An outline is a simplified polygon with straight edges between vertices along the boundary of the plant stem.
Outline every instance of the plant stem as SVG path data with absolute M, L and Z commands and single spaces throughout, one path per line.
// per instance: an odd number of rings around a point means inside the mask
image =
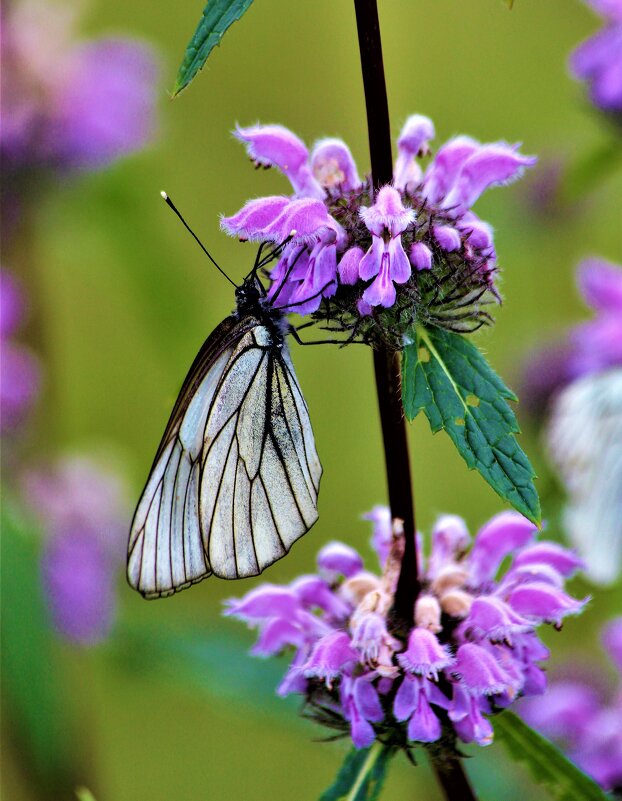
M 374 366 L 382 430 L 391 513 L 393 518 L 400 518 L 404 522 L 405 549 L 392 612 L 396 631 L 412 629 L 414 621 L 414 606 L 419 590 L 414 503 L 405 423 L 401 399 L 400 354 L 384 348 L 374 350 Z M 365 96 L 373 183 L 376 188 L 392 182 L 392 159 L 389 115 L 377 5 L 376 0 L 355 0 L 355 8 Z
M 455 756 L 449 756 L 437 761 L 431 761 L 433 770 L 441 787 L 448 801 L 477 801 L 461 763 L 459 758 Z
M 401 400 L 401 385 L 400 354 L 386 349 L 374 350 L 374 367 L 384 447 L 391 515 L 404 521 L 405 550 L 394 600 L 393 616 L 398 628 L 409 630 L 414 624 L 414 607 L 420 588 L 416 542 L 416 530 L 414 505 L 406 429 Z M 376 188 L 392 182 L 392 163 L 390 123 L 377 4 L 377 0 L 354 0 L 365 97 L 373 184 Z M 451 753 L 433 762 L 433 769 L 448 801 L 477 801 L 459 759 Z

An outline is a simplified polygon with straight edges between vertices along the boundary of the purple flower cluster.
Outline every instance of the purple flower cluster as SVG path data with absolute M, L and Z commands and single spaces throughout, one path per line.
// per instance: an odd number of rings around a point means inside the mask
M 461 517 L 440 517 L 433 528 L 431 552 L 422 571 L 422 589 L 414 609 L 415 626 L 403 640 L 392 631 L 391 609 L 403 551 L 403 534 L 398 520 L 392 525 L 388 509 L 376 507 L 368 517 L 374 522 L 373 544 L 382 569 L 381 576 L 365 570 L 362 557 L 351 547 L 334 541 L 319 551 L 316 574 L 302 576 L 286 586 L 265 584 L 240 599 L 229 600 L 227 613 L 260 630 L 253 654 L 269 657 L 289 648 L 294 650 L 293 661 L 277 692 L 302 694 L 318 720 L 350 731 L 355 747 L 367 747 L 377 738 L 406 746 L 410 742 L 433 743 L 452 728 L 461 741 L 489 745 L 494 735 L 488 715 L 511 704 L 520 696 L 543 694 L 547 681 L 539 663 L 549 657 L 535 630 L 543 622 L 560 627 L 564 616 L 580 612 L 586 601 L 579 601 L 566 594 L 562 585 L 582 564 L 575 554 L 549 541 L 535 542 L 536 527 L 516 512 L 504 512 L 491 519 L 472 540 Z M 500 565 L 510 556 L 512 562 L 500 576 Z
M 101 168 L 121 156 L 141 148 L 153 136 L 155 125 L 155 103 L 156 63 L 151 48 L 132 40 L 120 38 L 83 42 L 73 41 L 73 30 L 77 14 L 72 6 L 54 6 L 38 0 L 26 0 L 3 7 L 2 14 L 1 50 L 2 64 L 2 128 L 0 136 L 0 149 L 5 169 L 12 173 L 36 169 L 79 170 Z
M 622 0 L 585 0 L 593 9 L 604 17 L 606 23 L 603 29 L 579 46 L 573 53 L 570 60 L 570 69 L 575 77 L 588 82 L 591 102 L 603 111 L 616 114 L 622 113 Z
M 105 471 L 85 457 L 63 460 L 51 469 L 28 472 L 24 479 L 23 492 L 26 503 L 40 518 L 46 534 L 41 564 L 43 587 L 54 627 L 66 638 L 80 645 L 92 645 L 105 638 L 114 622 L 116 606 L 116 583 L 124 562 L 128 520 L 128 511 L 120 482 L 114 474 Z
M 595 675 L 592 666 L 583 678 L 566 678 L 552 681 L 546 695 L 537 701 L 527 700 L 520 706 L 520 712 L 527 722 L 546 736 L 558 742 L 568 753 L 571 759 L 608 791 L 622 792 L 622 618 L 616 618 L 603 631 L 603 643 L 617 673 L 617 685 L 611 693 L 602 690 L 610 684 L 605 676 Z M 577 673 L 575 661 L 568 671 Z
M 585 301 L 596 313 L 594 318 L 571 329 L 562 341 L 538 350 L 531 354 L 524 370 L 521 398 L 530 412 L 538 414 L 544 411 L 552 397 L 565 386 L 583 376 L 596 374 L 612 368 L 622 366 L 622 267 L 599 258 L 589 258 L 580 263 L 577 269 L 577 281 L 580 293 Z
M 243 240 L 288 242 L 271 276 L 272 283 L 269 295 L 276 306 L 303 314 L 314 314 L 329 298 L 333 314 L 345 320 L 377 317 L 389 309 L 411 314 L 393 314 L 389 319 L 406 321 L 395 332 L 398 338 L 414 320 L 424 318 L 451 326 L 489 317 L 479 309 L 482 298 L 493 293 L 497 262 L 491 227 L 470 209 L 485 189 L 517 179 L 536 160 L 519 154 L 517 146 L 501 142 L 483 145 L 464 135 L 445 142 L 424 171 L 419 161 L 430 154 L 429 142 L 436 136 L 432 121 L 418 114 L 407 119 L 397 143 L 397 154 L 392 183 L 374 192 L 370 180 L 360 178 L 349 148 L 341 139 L 320 139 L 309 153 L 302 140 L 281 125 L 260 125 L 237 129 L 236 137 L 245 144 L 248 154 L 257 165 L 278 168 L 290 181 L 294 194 L 253 199 L 234 215 L 221 219 L 224 231 Z
M 0 429 L 3 434 L 16 428 L 24 419 L 36 399 L 40 384 L 40 367 L 37 358 L 27 347 L 15 341 L 14 337 L 23 323 L 25 314 L 23 294 L 15 278 L 4 270 L 0 270 L 0 346 L 2 353 L 0 364 Z

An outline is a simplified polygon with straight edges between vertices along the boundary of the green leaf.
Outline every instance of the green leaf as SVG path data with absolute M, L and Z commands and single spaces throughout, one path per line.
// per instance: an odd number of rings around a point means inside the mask
M 376 741 L 370 748 L 358 750 L 354 748 L 350 750 L 344 761 L 334 782 L 321 796 L 320 801 L 376 801 L 379 797 L 386 776 L 389 758 L 393 755 L 394 750 Z
M 24 516 L 9 492 L 3 487 L 1 552 L 2 570 L 1 603 L 3 611 L 1 623 L 1 660 L 3 699 L 6 705 L 5 718 L 16 750 L 27 769 L 26 776 L 40 797 L 66 798 L 74 785 L 72 763 L 76 759 L 71 747 L 66 700 L 62 692 L 54 658 L 53 643 L 40 584 L 39 553 L 37 538 L 30 522 Z
M 96 801 L 95 797 L 89 789 L 85 787 L 77 787 L 76 790 L 76 796 L 79 801 Z
M 540 784 L 545 786 L 556 801 L 608 801 L 609 797 L 592 779 L 587 776 L 554 745 L 541 735 L 532 729 L 511 711 L 505 711 L 495 718 L 494 723 L 495 737 L 503 743 L 509 753 L 515 760 L 526 764 L 534 779 Z
M 425 412 L 433 432 L 445 429 L 470 469 L 477 469 L 494 490 L 534 523 L 540 523 L 540 504 L 533 480 L 535 474 L 527 457 L 519 446 L 515 436 L 519 429 L 515 415 L 506 401 L 517 399 L 494 372 L 476 346 L 464 336 L 442 329 L 417 327 L 411 334 L 413 342 L 404 348 L 402 366 L 403 404 L 408 420 L 414 419 L 421 410 Z
M 183 60 L 177 73 L 173 96 L 178 94 L 187 87 L 204 65 L 214 47 L 219 44 L 224 34 L 233 23 L 241 18 L 251 5 L 252 0 L 209 0 L 203 11 L 201 19 L 192 38 L 186 48 Z

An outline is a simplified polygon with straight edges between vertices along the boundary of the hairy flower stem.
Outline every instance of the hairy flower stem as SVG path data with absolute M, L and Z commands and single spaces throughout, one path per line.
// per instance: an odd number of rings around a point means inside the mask
M 405 423 L 401 399 L 400 354 L 386 349 L 374 349 L 374 366 L 383 437 L 391 514 L 404 521 L 405 549 L 394 601 L 393 616 L 396 630 L 405 629 L 406 633 L 414 624 L 414 605 L 419 593 L 419 576 L 416 547 L 414 503 Z M 393 171 L 389 115 L 377 5 L 376 0 L 355 0 L 358 36 L 366 104 L 372 177 L 375 188 L 391 183 Z
M 416 530 L 413 494 L 405 423 L 401 400 L 400 354 L 386 349 L 374 350 L 374 367 L 384 446 L 390 506 L 393 517 L 399 517 L 404 521 L 405 550 L 394 600 L 393 614 L 397 624 L 410 629 L 414 622 L 414 606 L 420 587 L 416 543 Z M 390 130 L 390 123 L 377 4 L 377 0 L 354 0 L 365 97 L 373 184 L 378 187 L 391 183 L 393 171 Z M 450 756 L 433 762 L 434 771 L 448 801 L 477 801 L 459 759 Z

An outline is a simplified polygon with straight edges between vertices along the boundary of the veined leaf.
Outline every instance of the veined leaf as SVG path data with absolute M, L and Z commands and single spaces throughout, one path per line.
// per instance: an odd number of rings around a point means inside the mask
M 389 760 L 395 751 L 381 743 L 377 742 L 369 748 L 359 750 L 352 748 L 346 757 L 333 784 L 320 796 L 320 801 L 376 801 L 379 797 L 386 775 Z
M 173 96 L 177 95 L 193 80 L 197 73 L 201 70 L 214 47 L 219 45 L 224 34 L 233 23 L 241 18 L 251 5 L 252 0 L 208 0 L 194 34 L 186 48 L 183 60 L 177 73 Z
M 494 490 L 520 512 L 535 523 L 540 523 L 540 504 L 533 481 L 535 474 L 527 457 L 518 444 L 515 435 L 519 430 L 515 415 L 507 402 L 518 400 L 494 372 L 482 354 L 472 342 L 464 336 L 438 328 L 417 327 L 411 334 L 414 341 L 404 348 L 402 366 L 403 404 L 408 420 L 414 419 L 421 410 L 425 412 L 433 432 L 445 429 L 470 469 L 477 469 Z
M 494 719 L 495 737 L 500 740 L 514 759 L 525 764 L 536 781 L 545 786 L 556 801 L 608 801 L 608 797 L 600 787 L 573 763 L 553 744 L 531 728 L 512 712 L 505 711 Z

